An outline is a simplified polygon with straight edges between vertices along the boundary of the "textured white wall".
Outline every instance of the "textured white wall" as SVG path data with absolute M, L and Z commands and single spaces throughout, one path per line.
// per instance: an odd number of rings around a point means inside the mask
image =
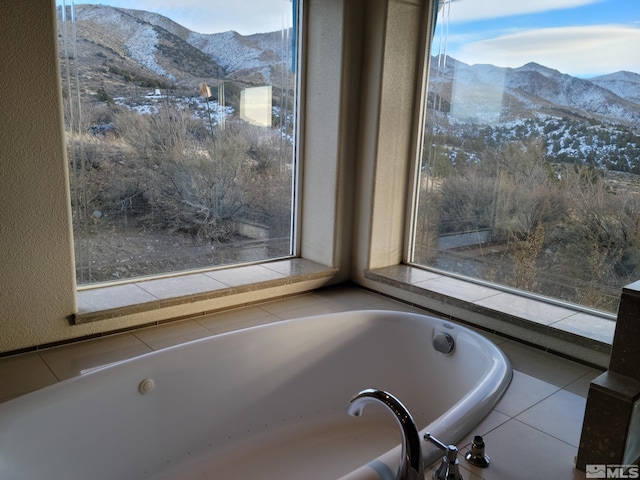
M 399 264 L 403 259 L 407 243 L 406 226 L 408 207 L 407 201 L 416 145 L 416 122 L 420 105 L 422 49 L 426 40 L 424 18 L 431 3 L 418 0 L 369 0 L 367 4 L 366 39 L 363 70 L 367 73 L 362 82 L 360 149 L 356 204 L 358 221 L 355 237 L 353 280 L 365 286 L 378 287 L 364 278 L 364 270 Z
M 61 97 L 56 83 L 58 78 L 54 23 L 54 9 L 52 0 L 4 0 L 0 5 L 0 46 L 0 112 L 2 125 L 0 135 L 0 351 L 20 348 L 59 338 L 61 330 L 69 328 L 68 316 L 75 310 L 75 282 L 73 270 L 69 203 L 61 121 Z
M 342 126 L 339 118 L 341 93 L 338 88 L 343 74 L 343 64 L 334 61 L 343 51 L 342 45 L 344 33 L 343 10 L 339 2 L 328 2 L 320 0 L 307 0 L 306 5 L 308 17 L 316 6 L 322 4 L 333 4 L 333 8 L 324 8 L 321 15 L 315 15 L 305 33 L 307 58 L 304 67 L 306 71 L 306 80 L 303 86 L 303 136 L 301 145 L 305 162 L 302 168 L 302 177 L 300 183 L 304 196 L 300 206 L 301 242 L 300 248 L 304 257 L 317 262 L 332 266 L 336 265 L 337 260 L 332 249 L 326 247 L 334 244 L 338 233 L 339 225 L 334 220 L 339 210 L 338 180 L 339 164 L 335 161 L 339 155 L 339 145 Z M 334 58 L 329 57 L 326 52 L 333 52 Z

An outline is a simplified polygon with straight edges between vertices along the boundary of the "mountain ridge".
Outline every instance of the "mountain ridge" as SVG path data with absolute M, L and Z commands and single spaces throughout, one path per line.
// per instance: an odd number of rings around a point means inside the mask
M 572 76 L 534 62 L 530 62 L 520 67 L 499 67 L 488 64 L 470 65 L 448 56 L 444 61 L 435 56 L 432 60 L 431 77 L 439 91 L 446 98 L 446 92 L 454 90 L 453 83 L 469 92 L 474 92 L 468 99 L 465 111 L 473 112 L 473 101 L 477 112 L 487 108 L 488 104 L 496 101 L 497 90 L 502 90 L 503 94 L 510 99 L 521 99 L 521 110 L 536 110 L 554 112 L 554 106 L 571 108 L 586 114 L 614 121 L 634 124 L 640 120 L 640 75 L 629 72 L 617 72 L 594 79 L 583 79 Z M 469 112 L 467 120 L 472 118 L 473 114 Z
M 80 60 L 78 64 L 85 94 L 89 96 L 99 88 L 103 88 L 110 96 L 118 96 L 121 91 L 129 89 L 131 81 L 150 88 L 178 88 L 195 91 L 202 82 L 214 85 L 228 79 L 250 84 L 280 86 L 282 76 L 280 70 L 290 65 L 288 47 L 278 37 L 282 37 L 282 32 L 245 36 L 233 31 L 210 34 L 196 33 L 162 15 L 148 11 L 89 4 L 75 5 L 74 17 L 77 40 L 74 49 Z

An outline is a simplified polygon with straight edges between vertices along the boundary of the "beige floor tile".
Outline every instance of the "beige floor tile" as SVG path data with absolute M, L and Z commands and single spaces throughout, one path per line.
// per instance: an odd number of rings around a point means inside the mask
M 466 468 L 466 464 L 464 459 L 459 461 L 459 471 L 462 476 L 464 480 L 482 480 L 482 477 Z M 432 480 L 433 477 L 431 475 L 424 477 L 428 480 Z
M 510 419 L 510 417 L 493 409 L 475 428 L 474 428 L 462 439 L 458 442 L 457 446 L 463 457 L 470 448 L 470 445 L 473 439 L 476 435 L 485 436 L 491 431 L 498 427 Z
M 517 420 L 512 419 L 489 433 L 484 437 L 487 453 L 491 460 L 489 467 L 485 469 L 470 466 L 466 462 L 464 466 L 484 480 L 577 480 L 586 478 L 584 473 L 575 470 L 573 464 L 578 449 Z
M 568 360 L 529 346 L 511 341 L 500 344 L 501 350 L 507 355 L 514 369 L 560 387 L 564 387 L 577 380 L 588 372 L 590 368 L 582 364 Z
M 43 360 L 38 353 L 29 353 L 0 359 L 0 401 L 5 401 L 11 398 L 31 392 L 58 382 L 58 380 Z
M 318 292 L 317 295 L 324 300 L 332 304 L 337 305 L 345 309 L 355 309 L 353 308 L 363 309 L 370 305 L 380 301 L 383 297 L 377 293 L 351 286 L 344 286 L 346 287 L 328 289 L 325 291 Z
M 560 390 L 517 416 L 516 419 L 576 447 L 579 446 L 580 437 L 586 404 L 586 398 L 564 390 Z
M 258 305 L 261 309 L 277 316 L 279 316 L 285 312 L 313 306 L 327 306 L 328 304 L 320 295 L 312 294 L 303 294 L 263 303 Z
M 587 397 L 591 381 L 603 373 L 601 370 L 593 369 L 590 368 L 589 371 L 575 381 L 563 388 L 568 391 L 582 396 L 586 398 Z
M 125 333 L 49 349 L 41 352 L 41 356 L 58 379 L 62 380 L 86 373 L 100 367 L 148 353 L 152 350 L 131 333 Z
M 214 335 L 214 333 L 195 321 L 190 320 L 186 320 L 133 331 L 132 334 L 154 350 L 157 350 L 199 339 L 208 337 Z
M 232 331 L 281 320 L 282 319 L 258 307 L 247 307 L 204 316 L 195 318 L 194 321 L 216 334 Z
M 294 319 L 337 313 L 345 311 L 344 307 L 324 302 L 323 303 L 304 306 L 296 309 L 283 311 L 277 314 L 281 318 L 287 320 Z
M 560 389 L 556 386 L 531 376 L 515 370 L 514 369 L 512 381 L 504 395 L 493 409 L 510 417 L 514 417 L 546 398 Z

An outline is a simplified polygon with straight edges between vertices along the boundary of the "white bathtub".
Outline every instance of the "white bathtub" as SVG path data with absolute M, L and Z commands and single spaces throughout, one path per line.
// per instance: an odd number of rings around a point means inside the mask
M 511 366 L 498 348 L 475 332 L 432 317 L 408 313 L 384 311 L 359 311 L 286 321 L 225 334 L 158 351 L 56 384 L 0 405 L 0 476 L 3 480 L 194 479 L 328 480 L 339 478 L 388 478 L 396 471 L 400 448 L 400 431 L 392 414 L 375 405 L 366 407 L 363 417 L 355 418 L 346 414 L 350 398 L 364 388 L 373 387 L 389 391 L 407 406 L 422 433 L 428 430 L 447 444 L 459 441 L 489 412 L 511 380 Z M 449 333 L 455 342 L 455 350 L 448 356 L 433 349 L 432 338 L 440 332 Z M 441 454 L 433 446 L 422 441 L 426 466 Z

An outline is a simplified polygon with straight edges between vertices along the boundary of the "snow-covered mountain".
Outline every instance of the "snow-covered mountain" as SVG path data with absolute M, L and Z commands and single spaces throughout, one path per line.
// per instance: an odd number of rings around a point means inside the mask
M 224 68 L 229 76 L 236 78 L 244 76 L 255 77 L 256 73 L 262 76 L 267 83 L 277 80 L 272 77 L 274 66 L 280 66 L 283 61 L 289 62 L 290 56 L 290 43 L 287 38 L 288 32 L 277 31 L 267 33 L 244 36 L 234 31 L 229 31 L 212 34 L 205 34 L 193 32 L 165 17 L 155 13 L 136 10 L 123 10 L 141 21 L 165 30 L 179 37 L 208 56 L 215 62 Z
M 489 65 L 469 65 L 451 58 L 441 59 L 433 58 L 430 76 L 432 82 L 448 103 L 465 102 L 464 110 L 469 119 L 482 119 L 484 112 L 494 104 L 498 98 L 503 102 L 501 114 L 504 118 L 526 116 L 526 111 L 556 114 L 561 110 L 571 109 L 578 115 L 594 116 L 629 123 L 640 122 L 640 75 L 628 72 L 620 72 L 591 79 L 576 78 L 553 69 L 532 62 L 517 68 L 506 68 Z
M 269 84 L 280 86 L 283 76 L 282 69 L 290 66 L 290 42 L 286 37 L 289 32 L 277 32 L 244 36 L 232 31 L 207 35 L 196 33 L 159 14 L 140 10 L 126 9 L 100 5 L 75 5 L 75 18 L 78 64 L 86 85 L 98 84 L 85 87 L 89 92 L 101 87 L 114 96 L 131 82 L 148 87 L 175 87 L 192 90 L 203 82 L 215 85 L 219 80 L 233 80 L 249 84 Z
M 200 50 L 226 69 L 230 78 L 254 77 L 263 78 L 267 84 L 277 80 L 277 69 L 282 67 L 283 61 L 289 58 L 288 45 L 282 41 L 282 32 L 273 32 L 269 34 L 260 34 L 249 36 L 243 36 L 233 30 L 221 33 L 210 34 L 191 33 L 187 39 L 189 43 Z
M 626 71 L 622 71 L 589 79 L 593 83 L 609 90 L 624 99 L 640 104 L 640 74 Z

